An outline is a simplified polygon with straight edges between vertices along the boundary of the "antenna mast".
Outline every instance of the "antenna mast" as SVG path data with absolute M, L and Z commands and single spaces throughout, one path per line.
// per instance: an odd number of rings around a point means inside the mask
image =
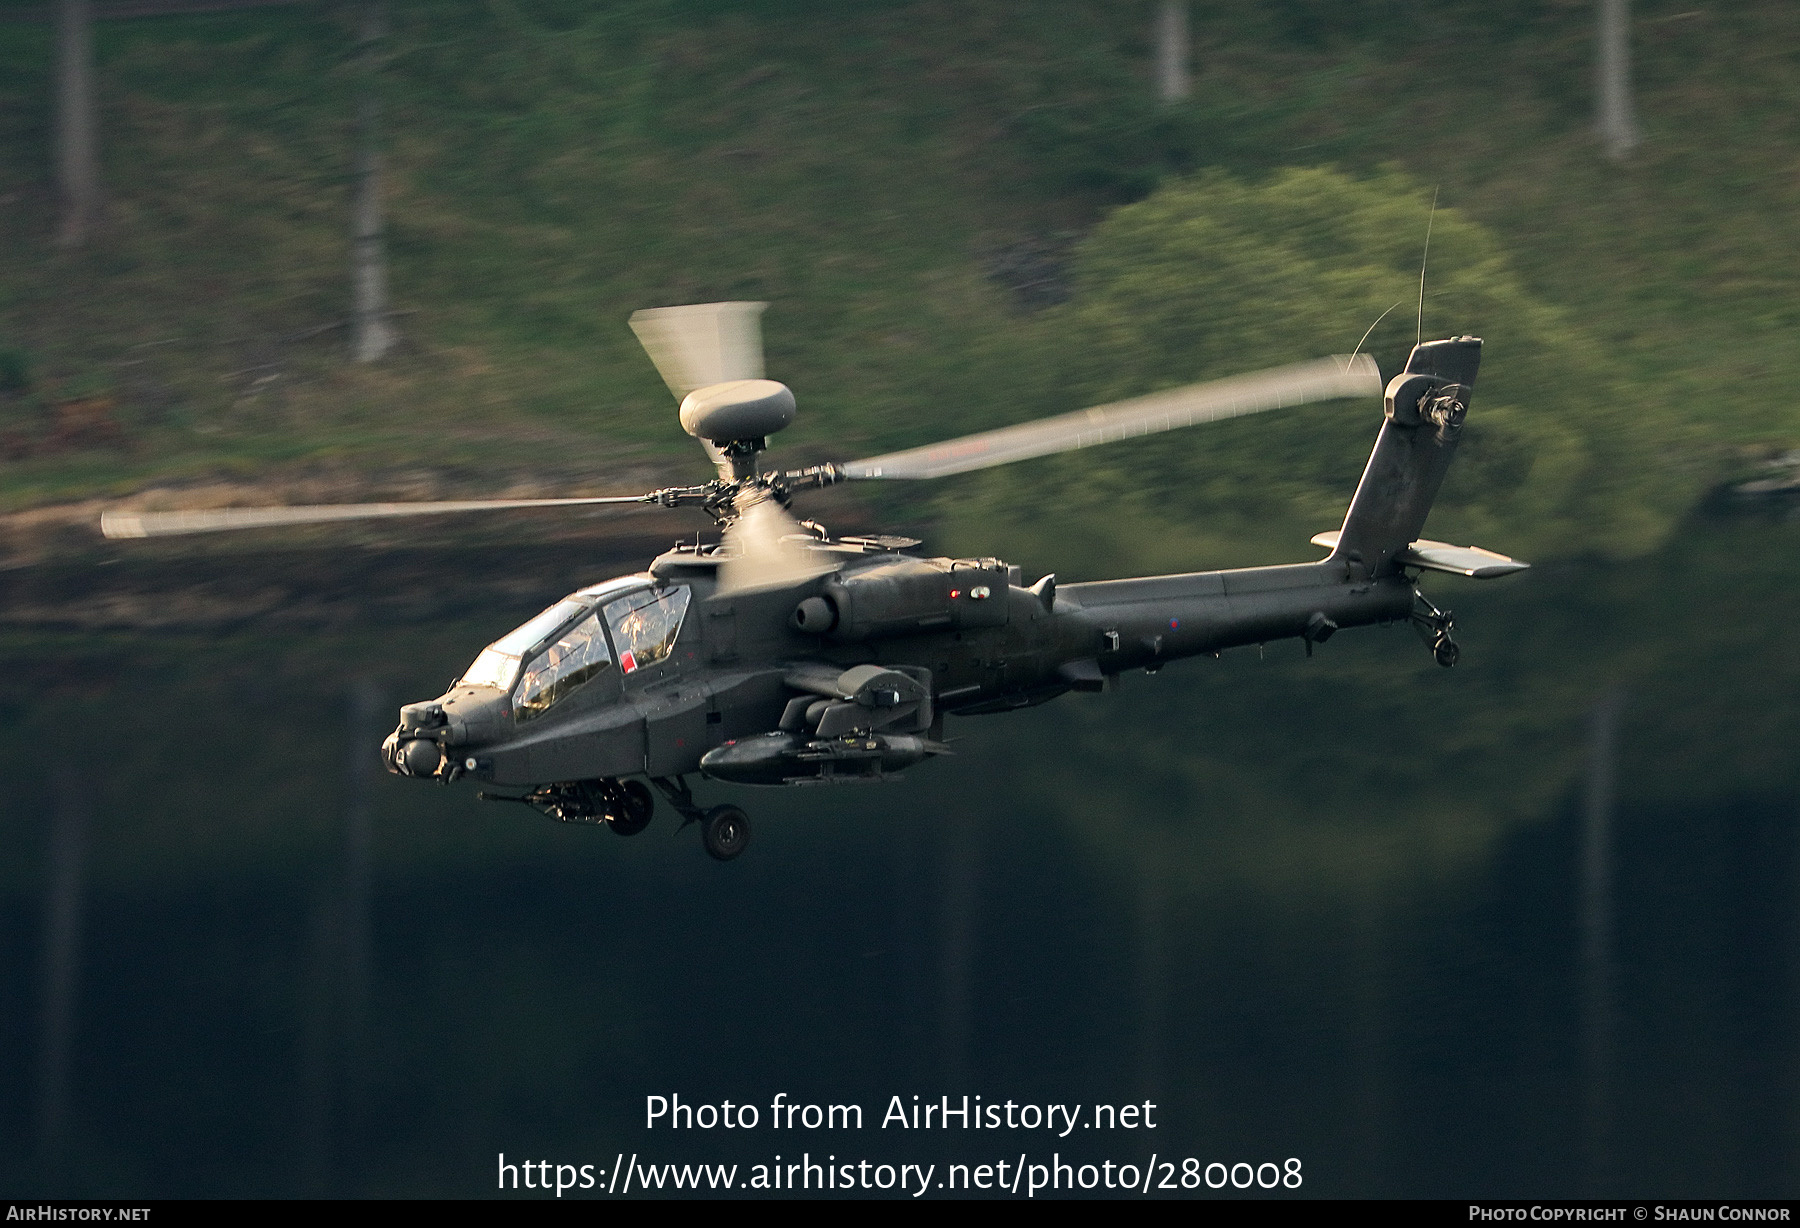
M 1435 218 L 1435 210 L 1441 186 L 1435 188 L 1431 211 L 1428 217 L 1428 225 L 1421 265 L 1416 326 L 1416 345 L 1422 344 L 1422 327 L 1423 303 L 1425 292 L 1426 270 L 1428 262 L 1430 237 Z

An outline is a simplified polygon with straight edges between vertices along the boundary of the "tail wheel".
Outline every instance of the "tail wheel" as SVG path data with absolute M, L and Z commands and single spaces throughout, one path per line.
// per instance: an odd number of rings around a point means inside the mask
M 715 807 L 707 812 L 701 826 L 702 841 L 706 850 L 713 858 L 723 861 L 731 860 L 743 852 L 749 841 L 750 829 L 747 815 L 742 809 L 728 804 Z
M 630 780 L 623 783 L 616 792 L 613 813 L 609 814 L 606 821 L 613 831 L 622 836 L 632 836 L 640 833 L 649 825 L 654 813 L 654 798 L 649 788 L 641 781 Z
M 1448 668 L 1453 667 L 1458 661 L 1460 654 L 1460 650 L 1457 644 L 1446 635 L 1439 638 L 1433 647 L 1433 654 L 1436 661 L 1441 667 Z

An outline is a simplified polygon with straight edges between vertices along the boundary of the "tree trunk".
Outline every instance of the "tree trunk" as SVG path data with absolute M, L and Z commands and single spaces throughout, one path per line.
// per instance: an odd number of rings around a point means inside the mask
M 58 9 L 57 96 L 54 137 L 56 178 L 61 216 L 57 243 L 68 248 L 83 246 L 98 225 L 103 207 L 97 149 L 95 89 L 93 67 L 92 17 L 90 0 L 60 0 Z
M 382 165 L 380 142 L 381 100 L 379 90 L 379 58 L 386 33 L 385 0 L 365 0 L 360 45 L 360 81 L 358 107 L 358 145 L 353 212 L 353 271 L 352 358 L 358 362 L 374 362 L 387 355 L 396 341 L 389 314 L 381 193 Z
M 1166 105 L 1184 101 L 1190 94 L 1189 55 L 1190 39 L 1188 21 L 1187 0 L 1161 0 L 1155 30 L 1157 91 L 1159 100 Z
M 1636 121 L 1630 85 L 1629 0 L 1598 0 L 1597 104 L 1596 125 L 1606 156 L 1616 161 L 1624 160 L 1643 139 Z

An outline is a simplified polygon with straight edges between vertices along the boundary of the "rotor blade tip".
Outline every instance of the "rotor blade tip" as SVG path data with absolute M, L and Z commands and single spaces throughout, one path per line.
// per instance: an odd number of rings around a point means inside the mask
M 111 538 L 142 538 L 148 536 L 141 517 L 135 514 L 104 513 L 101 518 L 101 530 L 104 537 Z

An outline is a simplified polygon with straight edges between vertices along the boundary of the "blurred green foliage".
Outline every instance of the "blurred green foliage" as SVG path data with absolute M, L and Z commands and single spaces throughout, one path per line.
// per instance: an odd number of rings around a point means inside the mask
M 1529 292 L 1492 231 L 1453 207 L 1432 211 L 1431 189 L 1395 169 L 1364 177 L 1312 167 L 1247 182 L 1215 171 L 1171 182 L 1144 201 L 1121 208 L 1096 227 L 1075 253 L 1073 301 L 1044 315 L 1032 400 L 1069 409 L 1364 345 L 1388 376 L 1401 369 L 1416 336 L 1479 335 L 1489 339 L 1469 427 L 1432 531 L 1479 538 L 1523 555 L 1638 554 L 1654 546 L 1691 502 L 1695 483 L 1666 461 L 1688 430 L 1670 408 L 1632 396 L 1617 364 L 1572 316 Z M 1124 519 L 1136 530 L 1088 566 L 1198 567 L 1215 555 L 1291 557 L 1311 533 L 1338 525 L 1381 417 L 1371 404 L 1340 403 L 1122 444 L 979 479 L 946 503 L 969 545 L 998 518 L 1022 529 L 1018 549 L 1055 559 L 1060 527 L 1044 526 L 1031 507 L 1049 490 L 1063 517 Z M 1422 325 L 1418 318 L 1420 265 L 1428 225 L 1432 251 Z
M 0 395 L 19 395 L 29 390 L 31 385 L 28 360 L 25 354 L 16 350 L 0 350 Z

